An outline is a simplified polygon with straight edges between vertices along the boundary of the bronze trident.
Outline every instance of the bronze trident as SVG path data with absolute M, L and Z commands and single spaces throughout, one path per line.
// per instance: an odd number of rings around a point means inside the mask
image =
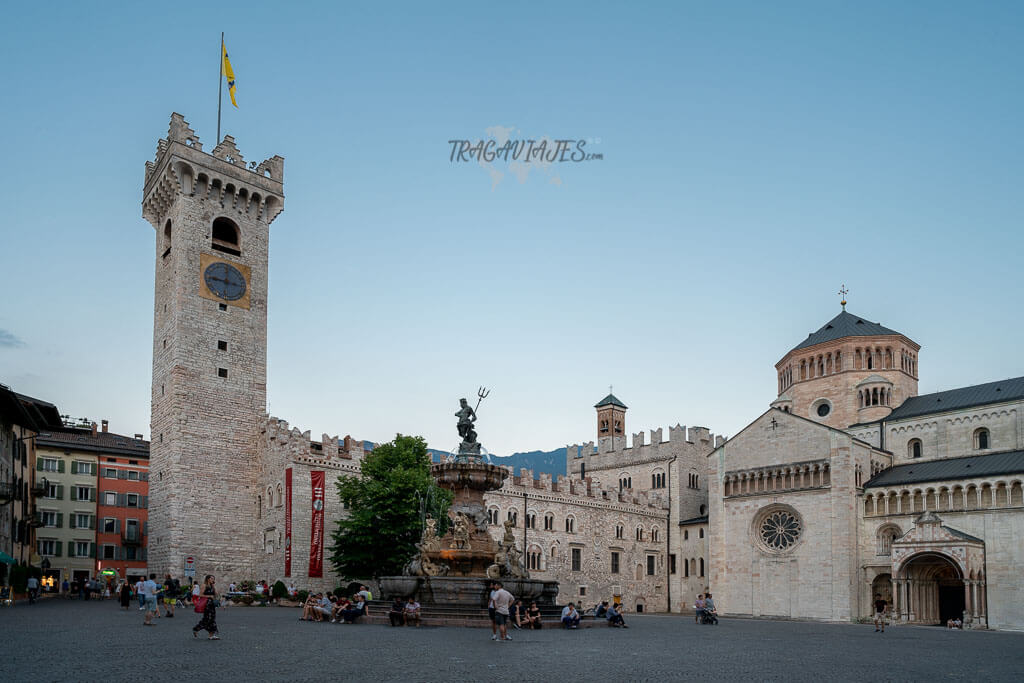
M 481 401 L 489 395 L 490 391 L 483 387 L 478 388 L 478 402 L 474 410 L 475 414 L 481 402 Z

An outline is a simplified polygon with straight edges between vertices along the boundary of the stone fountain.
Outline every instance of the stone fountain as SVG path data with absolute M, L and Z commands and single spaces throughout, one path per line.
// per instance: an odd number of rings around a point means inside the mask
M 487 606 L 487 582 L 497 579 L 515 596 L 527 602 L 535 600 L 540 604 L 553 604 L 558 592 L 558 582 L 531 579 L 522 561 L 523 554 L 516 545 L 512 521 L 506 522 L 502 541 L 495 541 L 488 532 L 488 518 L 483 496 L 487 491 L 499 489 L 508 475 L 507 469 L 484 462 L 474 425 L 480 402 L 489 393 L 481 387 L 476 409 L 469 407 L 465 398 L 460 400 L 458 431 L 462 440 L 454 458 L 431 466 L 431 473 L 438 485 L 453 492 L 454 496 L 449 512 L 450 527 L 443 536 L 437 536 L 437 520 L 427 517 L 417 554 L 407 565 L 403 576 L 381 578 L 380 585 L 385 598 L 415 596 L 423 605 L 475 608 Z

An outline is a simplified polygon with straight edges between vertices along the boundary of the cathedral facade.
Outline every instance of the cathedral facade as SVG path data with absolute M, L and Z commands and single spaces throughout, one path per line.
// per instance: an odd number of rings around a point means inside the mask
M 895 621 L 937 625 L 958 616 L 969 626 L 1024 629 L 1024 581 L 1018 569 L 1024 558 L 1024 500 L 1024 377 L 924 395 L 917 394 L 919 345 L 907 336 L 844 311 L 785 355 L 777 365 L 779 393 L 769 410 L 712 453 L 708 460 L 711 585 L 724 613 L 843 621 L 869 618 L 876 594 L 889 602 Z

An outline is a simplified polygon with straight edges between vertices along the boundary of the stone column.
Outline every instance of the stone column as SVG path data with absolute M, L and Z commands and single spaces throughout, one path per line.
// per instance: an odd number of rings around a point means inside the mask
M 917 587 L 917 581 L 913 579 L 906 579 L 907 587 L 907 614 L 908 620 L 912 622 L 915 621 L 915 612 L 918 608 L 916 597 L 913 593 Z
M 972 619 L 976 621 L 979 616 L 978 604 L 979 600 L 979 581 L 971 581 L 972 595 Z
M 892 603 L 890 606 L 890 611 L 891 617 L 894 622 L 899 620 L 899 607 L 900 603 L 899 598 L 899 583 L 896 578 L 891 579 L 892 587 Z
M 973 602 L 972 595 L 972 581 L 966 580 L 964 582 L 965 596 L 965 605 L 963 615 L 963 619 L 965 623 L 969 623 L 971 621 L 971 614 Z

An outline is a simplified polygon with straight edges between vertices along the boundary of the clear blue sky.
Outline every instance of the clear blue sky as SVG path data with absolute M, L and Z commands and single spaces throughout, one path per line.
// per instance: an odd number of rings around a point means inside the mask
M 765 409 L 776 393 L 775 361 L 839 311 L 837 289 L 849 286 L 850 311 L 906 333 L 920 344 L 921 392 L 1024 375 L 1020 348 L 1024 138 L 1024 4 L 1012 2 L 491 3 L 218 3 L 206 5 L 18 4 L 7 9 L 0 36 L 4 99 L 0 238 L 0 381 L 124 433 L 149 432 L 154 229 L 139 216 L 143 171 L 174 110 L 183 113 L 209 150 L 215 139 L 218 37 L 223 29 L 238 81 L 239 110 L 226 107 L 224 125 L 249 161 L 284 155 L 286 210 L 271 227 L 269 389 L 270 411 L 303 429 L 384 441 L 396 432 L 422 434 L 437 448 L 454 447 L 457 399 L 487 384 L 493 392 L 480 411 L 479 438 L 494 453 L 555 447 L 595 437 L 593 405 L 613 387 L 629 406 L 628 431 L 688 423 L 731 435 Z M 508 171 L 494 189 L 486 168 L 449 162 L 449 138 L 483 138 L 492 126 L 513 127 L 515 137 L 583 138 L 604 160 L 533 170 L 522 183 Z

